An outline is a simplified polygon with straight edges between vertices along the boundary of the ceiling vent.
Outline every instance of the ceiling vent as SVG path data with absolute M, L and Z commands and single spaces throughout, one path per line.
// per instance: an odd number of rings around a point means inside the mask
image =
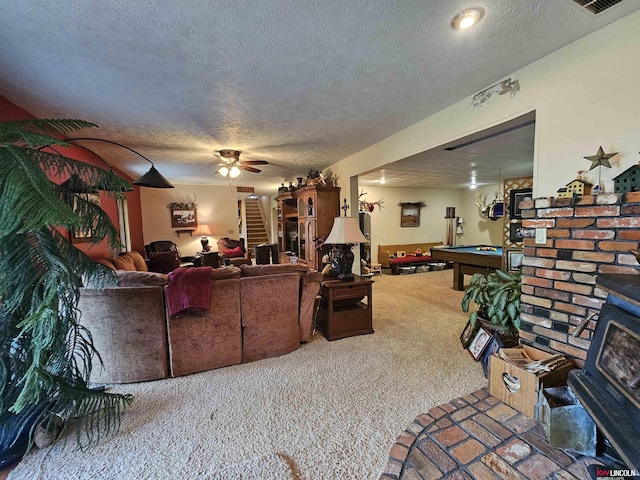
M 576 4 L 577 4 L 584 9 L 588 10 L 594 14 L 598 14 L 621 2 L 623 0 L 571 0 Z

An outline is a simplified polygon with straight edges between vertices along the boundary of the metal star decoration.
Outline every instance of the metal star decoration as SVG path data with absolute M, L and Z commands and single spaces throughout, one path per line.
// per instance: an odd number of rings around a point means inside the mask
M 611 165 L 609 159 L 618 154 L 619 152 L 605 154 L 601 146 L 600 146 L 598 151 L 596 155 L 584 157 L 582 157 L 592 162 L 590 169 L 591 170 L 598 166 L 603 166 L 611 169 Z

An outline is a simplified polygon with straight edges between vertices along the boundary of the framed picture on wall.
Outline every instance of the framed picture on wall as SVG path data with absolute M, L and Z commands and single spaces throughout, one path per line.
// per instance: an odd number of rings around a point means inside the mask
M 416 206 L 409 204 L 401 206 L 401 227 L 418 227 L 420 224 L 420 208 Z
M 509 250 L 507 253 L 507 263 L 508 271 L 512 271 L 515 272 L 520 271 L 522 267 L 522 263 L 524 255 L 522 250 Z
M 72 229 L 69 231 L 70 237 L 70 241 L 72 244 L 89 242 L 92 240 L 94 233 L 94 228 L 89 228 L 91 229 L 83 230 Z M 77 201 L 79 195 L 85 200 L 94 204 L 100 207 L 100 198 L 99 193 L 83 193 L 75 195 L 74 202 Z
M 194 208 L 171 208 L 171 220 L 172 228 L 197 227 L 197 214 L 195 206 Z
M 521 201 L 528 197 L 532 196 L 532 188 L 527 188 L 525 189 L 515 189 L 510 191 L 510 218 L 515 219 L 522 219 L 521 210 L 519 206 Z
M 509 239 L 511 243 L 522 242 L 524 237 L 524 232 L 522 222 L 509 223 Z

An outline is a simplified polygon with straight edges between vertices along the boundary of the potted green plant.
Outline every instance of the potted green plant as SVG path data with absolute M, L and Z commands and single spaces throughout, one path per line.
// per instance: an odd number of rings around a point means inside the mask
M 478 322 L 493 331 L 497 331 L 504 338 L 517 337 L 520 323 L 521 272 L 505 272 L 501 270 L 496 271 L 486 275 L 480 273 L 473 275 L 469 285 L 466 289 L 462 301 L 462 310 L 468 313 L 473 303 L 475 307 L 471 312 L 469 318 L 471 324 L 475 327 Z
M 96 244 L 107 238 L 114 250 L 118 245 L 118 232 L 105 212 L 87 198 L 86 190 L 59 185 L 51 179 L 77 176 L 90 189 L 97 191 L 97 187 L 113 196 L 130 185 L 107 170 L 60 155 L 57 148 L 68 146 L 61 138 L 76 130 L 95 127 L 92 123 L 78 120 L 34 120 L 0 122 L 0 455 L 1 459 L 20 458 L 33 440 L 34 433 L 39 427 L 48 431 L 52 419 L 73 419 L 80 448 L 92 445 L 104 434 L 117 430 L 121 413 L 132 402 L 132 397 L 90 388 L 88 379 L 95 360 L 99 361 L 99 353 L 95 350 L 91 334 L 79 322 L 78 301 L 83 278 L 98 287 L 116 282 L 114 274 L 71 245 L 67 231 L 92 231 L 91 242 Z

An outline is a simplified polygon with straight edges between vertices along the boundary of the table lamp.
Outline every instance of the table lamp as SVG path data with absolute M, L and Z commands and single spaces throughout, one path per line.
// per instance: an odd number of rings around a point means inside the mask
M 201 239 L 202 251 L 208 251 L 208 247 L 209 241 L 207 235 L 212 235 L 212 232 L 208 224 L 201 224 L 197 226 L 197 227 L 194 233 L 197 235 L 202 235 Z
M 324 242 L 325 245 L 335 245 L 338 250 L 336 256 L 332 262 L 332 267 L 329 275 L 344 281 L 354 281 L 354 277 L 352 273 L 352 268 L 354 259 L 354 255 L 351 249 L 354 244 L 369 243 L 360 230 L 358 223 L 358 219 L 354 217 L 335 217 L 332 229 L 328 236 Z

